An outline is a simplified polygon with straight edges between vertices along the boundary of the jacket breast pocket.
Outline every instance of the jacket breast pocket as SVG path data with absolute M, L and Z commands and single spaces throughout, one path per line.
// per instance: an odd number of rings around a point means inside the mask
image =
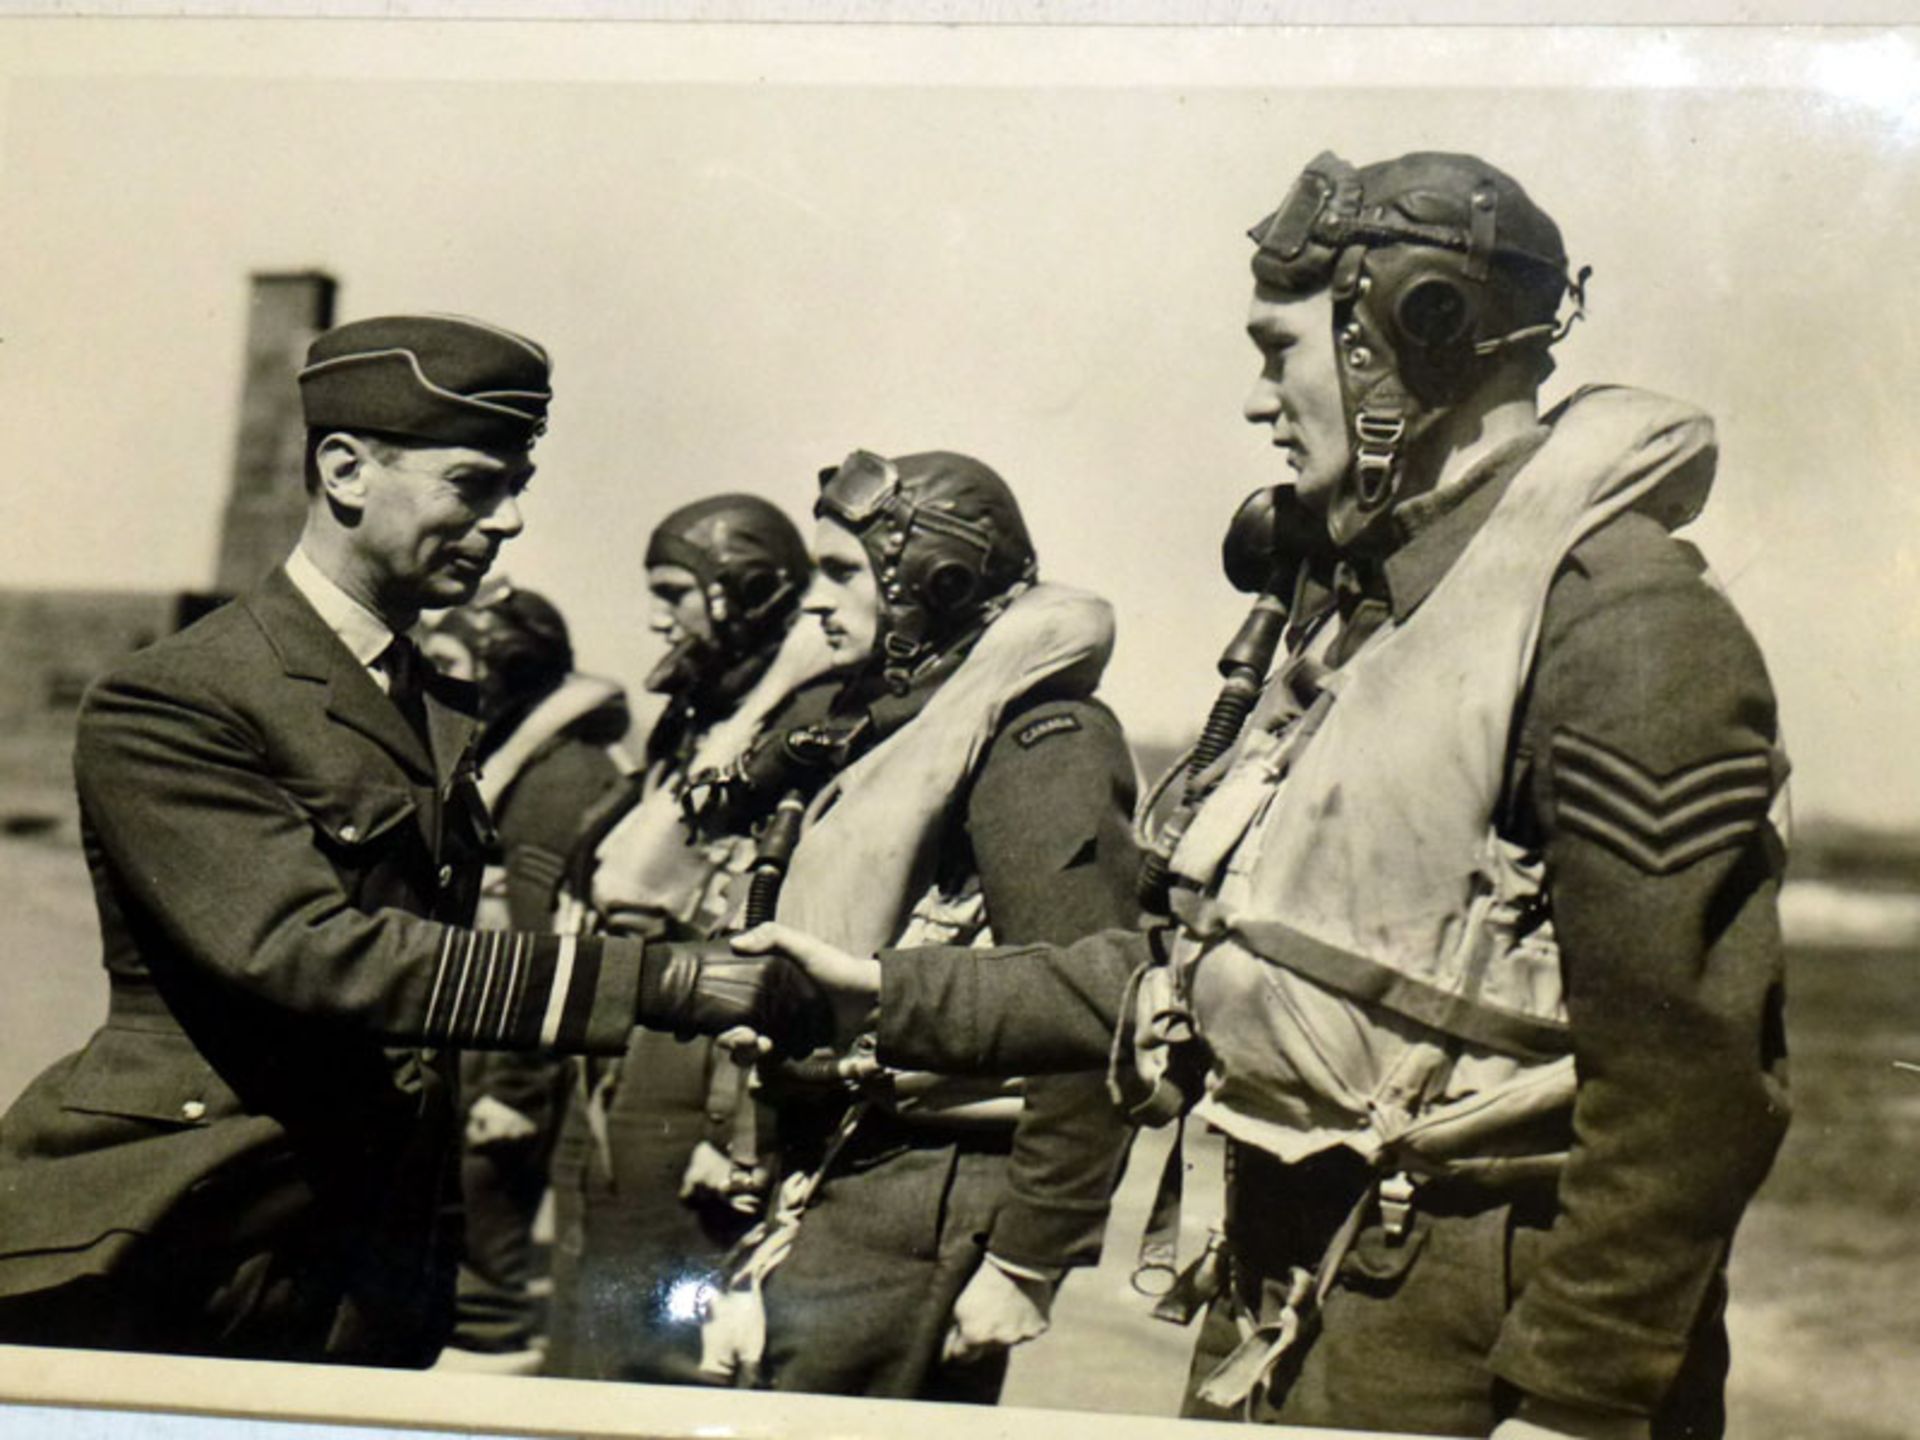
M 318 845 L 341 858 L 374 855 L 408 833 L 403 827 L 417 813 L 418 803 L 410 791 L 398 785 L 369 783 L 338 790 L 290 784 L 285 789 L 294 806 L 314 828 Z
M 63 1085 L 62 1106 L 69 1111 L 146 1121 L 182 1128 L 198 1127 L 238 1110 L 236 1098 L 185 1034 L 169 1030 L 129 1029 L 110 1026 L 95 1033 Z
M 354 908 L 368 913 L 385 907 L 416 908 L 434 887 L 434 868 L 421 821 L 419 798 L 403 786 L 375 782 L 316 792 L 289 787 L 287 791 L 295 808 L 311 826 L 315 849 L 330 866 Z

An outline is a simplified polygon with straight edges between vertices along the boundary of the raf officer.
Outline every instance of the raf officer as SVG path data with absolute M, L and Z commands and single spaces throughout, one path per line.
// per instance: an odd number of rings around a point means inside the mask
M 397 315 L 351 323 L 318 337 L 299 376 L 306 419 L 308 515 L 298 550 L 255 591 L 120 664 L 95 685 L 81 708 L 75 762 L 85 852 L 98 905 L 110 991 L 107 1019 L 85 1048 L 40 1075 L 0 1123 L 0 1337 L 23 1342 L 417 1366 L 431 1361 L 447 1333 L 459 1245 L 453 1047 L 621 1052 L 636 1021 L 687 1030 L 720 1027 L 789 993 L 788 976 L 702 967 L 670 946 L 468 929 L 491 828 L 477 789 L 473 687 L 428 673 L 408 632 L 423 609 L 465 603 L 522 523 L 520 506 L 550 398 L 548 353 L 529 339 L 477 320 Z
M 1107 1053 L 1191 1051 L 1191 1064 L 1116 1066 L 1115 1082 L 1197 1076 L 1197 1111 L 1230 1138 L 1224 1253 L 1190 1280 L 1215 1291 L 1195 1357 L 1188 1413 L 1280 1423 L 1480 1436 L 1705 1437 L 1722 1431 L 1724 1260 L 1743 1209 L 1766 1173 L 1786 1124 L 1776 889 L 1783 855 L 1769 813 L 1784 777 L 1773 696 L 1756 646 L 1691 549 L 1670 535 L 1704 505 L 1715 471 L 1711 421 L 1688 406 L 1635 390 L 1592 388 L 1543 413 L 1537 401 L 1570 282 L 1559 228 L 1508 175 L 1469 155 L 1416 154 L 1359 169 L 1324 154 L 1252 232 L 1255 287 L 1248 328 L 1263 367 L 1246 408 L 1295 471 L 1281 499 L 1314 515 L 1338 558 L 1328 586 L 1310 564 L 1270 605 L 1291 610 L 1284 644 L 1234 745 L 1193 781 L 1198 803 L 1170 855 L 1171 917 L 1152 937 L 1118 933 L 1005 955 L 946 950 L 860 961 L 801 937 L 772 935 L 848 992 L 878 991 L 880 1060 L 950 1070 L 1072 1068 Z

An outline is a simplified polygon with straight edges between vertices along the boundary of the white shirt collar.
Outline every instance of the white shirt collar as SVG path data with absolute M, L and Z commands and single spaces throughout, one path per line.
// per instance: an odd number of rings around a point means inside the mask
M 318 567 L 301 546 L 295 550 L 285 564 L 288 578 L 363 667 L 377 675 L 376 664 L 393 640 L 395 633 L 386 623 L 347 593 Z

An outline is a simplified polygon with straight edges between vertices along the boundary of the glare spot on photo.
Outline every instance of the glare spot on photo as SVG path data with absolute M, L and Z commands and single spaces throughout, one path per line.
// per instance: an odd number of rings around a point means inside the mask
M 668 1317 L 675 1322 L 690 1323 L 698 1321 L 705 1312 L 714 1293 L 714 1287 L 708 1279 L 689 1275 L 677 1280 L 667 1292 L 664 1308 Z

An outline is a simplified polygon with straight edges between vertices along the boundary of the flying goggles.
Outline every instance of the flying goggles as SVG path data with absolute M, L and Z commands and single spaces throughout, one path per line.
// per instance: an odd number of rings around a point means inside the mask
M 925 530 L 959 540 L 985 553 L 992 549 L 993 537 L 989 527 L 938 509 L 914 504 L 904 495 L 899 467 L 891 460 L 859 448 L 848 455 L 837 468 L 820 471 L 821 490 L 815 506 L 815 515 L 832 517 L 860 534 L 882 517 L 892 517 L 902 538 L 911 529 Z
M 1366 251 L 1402 245 L 1449 252 L 1456 258 L 1449 268 L 1419 275 L 1413 283 L 1394 286 L 1389 322 L 1401 340 L 1435 351 L 1469 344 L 1480 357 L 1525 341 L 1557 342 L 1583 314 L 1588 266 L 1572 276 L 1556 230 L 1516 188 L 1484 175 L 1469 186 L 1454 156 L 1409 156 L 1392 167 L 1369 167 L 1364 173 L 1330 152 L 1322 152 L 1293 183 L 1279 207 L 1248 232 L 1258 248 L 1252 265 L 1259 281 L 1287 291 L 1309 291 L 1328 284 L 1343 299 L 1362 287 Z M 1476 294 L 1459 282 L 1488 283 L 1495 262 L 1530 271 L 1572 296 L 1575 309 L 1562 324 L 1549 318 L 1490 335 L 1480 333 L 1487 319 Z

